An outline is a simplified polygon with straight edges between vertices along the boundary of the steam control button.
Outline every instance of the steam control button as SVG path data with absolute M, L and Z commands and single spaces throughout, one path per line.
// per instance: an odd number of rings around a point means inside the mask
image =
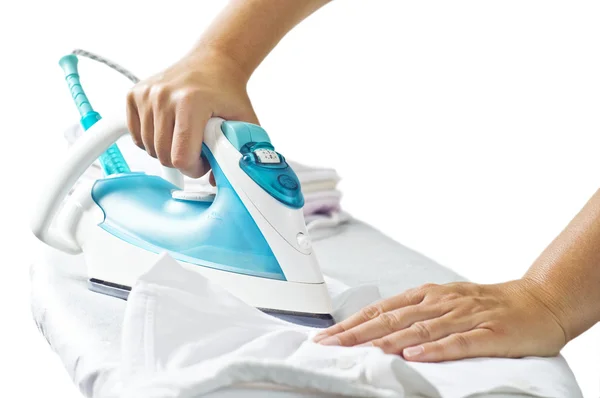
M 286 174 L 282 174 L 278 176 L 278 180 L 281 185 L 286 188 L 291 190 L 295 190 L 299 187 L 295 180 Z
M 306 250 L 311 248 L 311 242 L 310 237 L 301 232 L 297 234 L 297 240 L 298 244 L 302 249 Z

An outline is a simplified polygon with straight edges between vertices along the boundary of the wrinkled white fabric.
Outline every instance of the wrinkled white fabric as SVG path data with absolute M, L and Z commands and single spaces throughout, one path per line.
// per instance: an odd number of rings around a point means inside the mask
M 31 296 L 32 312 L 36 323 L 77 387 L 87 398 L 101 398 L 115 396 L 108 393 L 122 384 L 122 359 L 121 338 L 126 302 L 89 291 L 86 286 L 86 265 L 81 255 L 71 256 L 41 245 L 40 260 L 31 265 Z M 329 228 L 320 227 L 310 232 L 321 268 L 325 274 L 344 284 L 334 284 L 334 279 L 326 278 L 332 294 L 336 296 L 350 286 L 376 285 L 383 296 L 388 297 L 425 283 L 447 283 L 466 279 L 451 270 L 389 238 L 369 225 L 354 219 L 346 223 Z M 310 390 L 290 389 L 280 386 L 242 383 L 207 394 L 207 398 L 299 398 L 332 397 Z M 505 364 L 501 361 L 475 360 L 459 362 L 467 364 L 474 362 L 479 365 L 477 369 L 467 367 L 461 375 L 446 374 L 443 366 L 433 365 L 429 381 L 443 391 L 446 384 L 480 384 L 480 372 L 492 377 L 497 374 L 502 375 Z M 567 367 L 555 366 L 548 372 L 546 361 L 527 360 L 525 370 L 517 377 L 506 376 L 509 383 L 526 383 L 530 373 L 535 381 L 540 374 L 551 374 L 552 380 L 569 380 L 561 385 L 571 388 L 563 397 L 581 397 L 573 375 Z M 524 393 L 496 393 L 480 393 L 477 398 L 524 398 L 531 395 Z M 340 359 L 341 366 L 348 366 L 348 360 Z M 337 311 L 336 316 L 344 317 L 350 315 Z M 345 306 L 336 300 L 336 305 Z
M 377 348 L 321 346 L 310 341 L 316 329 L 291 324 L 267 315 L 237 299 L 199 274 L 185 269 L 165 253 L 156 264 L 132 289 L 125 313 L 121 345 L 123 354 L 121 367 L 122 383 L 115 391 L 126 397 L 195 397 L 229 386 L 258 383 L 299 390 L 350 396 L 389 397 L 411 397 L 415 396 L 457 398 L 486 392 L 525 393 L 538 397 L 581 397 L 580 392 L 563 358 L 480 359 L 434 364 L 408 363 L 398 356 L 385 354 Z M 378 289 L 372 286 L 349 288 L 328 278 L 334 300 L 335 316 L 338 321 L 380 297 Z

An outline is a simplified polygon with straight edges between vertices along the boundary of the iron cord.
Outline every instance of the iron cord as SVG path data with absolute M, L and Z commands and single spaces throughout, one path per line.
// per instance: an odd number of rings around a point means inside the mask
M 141 80 L 131 72 L 125 68 L 114 62 L 104 57 L 90 52 L 85 50 L 79 49 L 72 50 L 72 54 L 82 56 L 88 58 L 106 65 L 120 73 L 126 77 L 135 84 L 136 84 Z

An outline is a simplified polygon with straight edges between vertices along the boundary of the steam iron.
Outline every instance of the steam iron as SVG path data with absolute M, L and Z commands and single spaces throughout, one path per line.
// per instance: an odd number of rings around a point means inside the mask
M 84 255 L 89 278 L 88 287 L 93 291 L 125 299 L 138 278 L 152 267 L 161 253 L 167 252 L 183 266 L 200 273 L 249 304 L 284 320 L 314 327 L 327 327 L 333 324 L 331 301 L 308 235 L 302 210 L 304 202 L 298 178 L 281 154 L 276 151 L 267 133 L 258 125 L 215 118 L 210 119 L 205 129 L 202 153 L 211 165 L 217 188 L 215 197 L 188 196 L 183 188 L 183 177 L 177 170 L 165 168 L 162 177 L 130 170 L 116 143 L 119 138 L 129 133 L 124 115 L 104 120 L 92 108 L 80 84 L 76 56 L 71 54 L 60 61 L 72 94 L 82 116 L 81 122 L 86 132 L 75 144 L 41 199 L 32 220 L 32 232 L 43 242 L 66 253 Z M 87 184 L 81 183 L 68 195 L 85 170 L 99 158 L 106 177 Z

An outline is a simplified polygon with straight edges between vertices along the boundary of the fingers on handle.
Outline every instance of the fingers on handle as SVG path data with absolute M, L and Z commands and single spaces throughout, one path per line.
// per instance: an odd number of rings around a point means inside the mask
M 175 123 L 175 117 L 171 109 L 166 106 L 156 109 L 158 106 L 156 103 L 154 111 L 154 128 L 155 132 L 154 137 L 154 145 L 157 157 L 162 165 L 168 167 L 173 167 L 171 156 L 172 149 L 172 145 Z
M 143 143 L 141 137 L 141 131 L 140 120 L 134 93 L 133 91 L 130 91 L 127 96 L 126 105 L 127 103 L 127 118 L 128 128 L 130 132 L 134 144 L 144 150 Z
M 201 155 L 204 129 L 210 116 L 210 112 L 206 110 L 194 108 L 183 99 L 176 109 L 174 128 L 171 152 L 171 164 L 187 176 L 193 178 L 198 178 L 204 175 L 208 170 L 206 163 L 202 160 Z
M 140 121 L 141 123 L 141 135 L 143 144 L 146 151 L 152 157 L 156 158 L 156 153 L 154 145 L 154 119 L 153 110 L 151 106 L 143 106 L 142 108 L 138 107 L 138 111 L 141 117 Z
M 406 360 L 418 362 L 437 362 L 454 360 L 485 356 L 499 356 L 497 350 L 501 349 L 499 340 L 495 339 L 492 331 L 488 329 L 477 329 L 465 332 L 452 334 L 439 340 L 412 347 L 405 348 L 402 353 Z

